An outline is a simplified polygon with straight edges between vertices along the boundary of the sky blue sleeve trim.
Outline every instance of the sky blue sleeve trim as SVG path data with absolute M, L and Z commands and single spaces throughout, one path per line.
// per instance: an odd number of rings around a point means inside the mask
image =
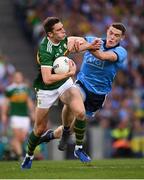
M 93 42 L 95 38 L 98 38 L 94 36 L 86 36 L 85 39 L 86 41 L 91 43 L 92 42 Z

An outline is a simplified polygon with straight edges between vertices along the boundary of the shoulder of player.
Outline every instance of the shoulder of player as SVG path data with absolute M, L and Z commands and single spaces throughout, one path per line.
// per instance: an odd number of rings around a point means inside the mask
M 53 50 L 52 46 L 53 46 L 51 42 L 52 41 L 49 41 L 47 37 L 44 37 L 40 43 L 38 47 L 38 49 L 37 56 L 41 56 L 42 54 L 42 56 L 46 53 L 50 53 L 51 54 Z
M 117 55 L 118 59 L 116 60 L 121 61 L 122 61 L 126 59 L 127 58 L 127 54 L 128 54 L 126 49 L 123 47 L 119 45 L 120 46 L 115 47 L 112 51 Z
M 8 94 L 10 94 L 16 89 L 16 85 L 17 84 L 13 83 L 9 85 L 8 85 L 5 90 L 5 95 L 8 96 L 10 95 Z
M 39 44 L 39 48 L 40 47 L 47 44 L 48 40 L 46 36 L 44 37 L 43 37 Z
M 118 45 L 120 46 L 115 47 L 115 50 L 122 51 L 127 54 L 127 52 L 126 48 L 122 47 L 124 46 Z
M 14 83 L 11 84 L 6 87 L 6 91 L 11 91 L 16 88 L 16 84 Z
M 113 47 L 107 48 L 105 44 L 106 44 L 104 39 L 103 42 L 102 46 L 104 49 L 104 51 L 122 51 L 126 53 L 127 53 L 127 51 L 124 47 L 119 44 Z
M 20 88 L 29 89 L 28 85 L 26 83 L 22 83 L 19 85 L 15 84 L 17 83 L 13 83 L 11 84 L 6 87 L 6 91 L 11 91 L 17 88 Z
M 40 44 L 38 49 L 39 53 L 43 52 L 44 54 L 44 52 L 52 54 L 50 53 L 53 53 L 53 50 L 58 47 L 60 46 L 58 45 L 62 45 L 62 44 L 66 46 L 67 42 L 67 37 L 63 39 L 60 43 L 56 44 L 51 41 L 48 37 L 44 37 Z

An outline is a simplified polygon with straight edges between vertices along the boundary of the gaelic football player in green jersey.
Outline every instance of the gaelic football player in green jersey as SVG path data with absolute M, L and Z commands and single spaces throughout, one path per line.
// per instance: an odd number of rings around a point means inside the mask
M 8 127 L 9 123 L 12 130 L 11 146 L 16 155 L 18 159 L 22 157 L 23 153 L 23 147 L 22 149 L 23 144 L 26 139 L 27 136 L 30 129 L 30 119 L 32 119 L 34 118 L 34 105 L 32 100 L 30 96 L 30 92 L 28 86 L 24 83 L 24 79 L 22 73 L 20 72 L 15 72 L 13 79 L 13 81 L 6 89 L 5 94 L 5 98 L 2 107 L 2 120 L 3 126 L 5 130 L 3 131 L 6 131 Z
M 85 114 L 85 110 L 82 98 L 78 89 L 73 83 L 72 77 L 76 71 L 76 67 L 72 60 L 70 63 L 70 69 L 68 73 L 60 74 L 54 74 L 52 69 L 54 60 L 58 57 L 65 55 L 69 51 L 75 51 L 75 41 L 82 41 L 84 45 L 83 44 L 83 49 L 91 49 L 91 44 L 87 43 L 84 38 L 76 37 L 67 37 L 63 25 L 60 20 L 56 17 L 47 17 L 43 24 L 46 35 L 41 42 L 38 50 L 37 57 L 37 61 L 39 68 L 39 72 L 37 77 L 34 82 L 34 86 L 36 90 L 37 100 L 37 106 L 35 112 L 35 124 L 33 130 L 29 136 L 28 141 L 28 150 L 26 155 L 22 163 L 21 168 L 23 169 L 27 169 L 31 168 L 33 157 L 34 159 L 34 151 L 41 138 L 42 134 L 46 132 L 47 122 L 48 118 L 47 118 L 50 108 L 55 102 L 58 98 L 66 105 L 68 110 L 72 111 L 76 118 L 75 127 L 76 143 L 76 147 L 82 147 L 85 130 L 86 125 Z M 67 112 L 65 108 L 62 113 L 63 120 L 67 118 Z M 91 161 L 89 157 L 84 151 L 83 155 L 87 161 L 85 162 Z M 70 128 L 66 125 L 64 129 L 65 131 Z

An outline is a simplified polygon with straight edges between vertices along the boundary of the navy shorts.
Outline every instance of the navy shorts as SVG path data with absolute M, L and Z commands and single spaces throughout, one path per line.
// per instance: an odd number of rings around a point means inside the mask
M 102 95 L 96 94 L 92 92 L 89 91 L 80 81 L 76 81 L 76 85 L 77 83 L 84 92 L 86 96 L 85 99 L 84 103 L 87 115 L 92 116 L 94 116 L 96 111 L 102 108 L 106 95 Z

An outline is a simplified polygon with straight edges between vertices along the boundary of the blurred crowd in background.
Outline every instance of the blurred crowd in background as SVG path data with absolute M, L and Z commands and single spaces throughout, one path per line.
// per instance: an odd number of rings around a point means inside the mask
M 105 142 L 109 142 L 111 146 L 103 156 L 104 158 L 117 157 L 144 157 L 144 25 L 144 9 L 143 11 L 144 4 L 143 0 L 87 0 L 13 0 L 14 11 L 14 15 L 24 36 L 32 46 L 36 49 L 44 34 L 44 31 L 42 25 L 42 21 L 48 16 L 58 16 L 62 21 L 67 32 L 67 35 L 73 35 L 80 36 L 93 35 L 99 37 L 105 37 L 105 33 L 108 26 L 113 22 L 123 22 L 127 29 L 127 35 L 122 45 L 128 50 L 128 58 L 126 64 L 119 72 L 113 85 L 112 93 L 109 94 L 102 110 L 96 114 L 96 116 L 90 121 L 89 126 L 98 126 L 102 127 L 105 133 Z M 15 71 L 15 69 L 5 55 L 0 54 L 0 105 L 1 105 L 5 89 L 11 81 L 12 76 Z M 77 71 L 79 70 L 81 63 L 83 53 L 72 55 L 72 57 L 77 65 Z M 2 152 L 2 143 L 0 143 L 0 159 L 3 159 Z M 0 142 L 5 142 L 4 138 Z

